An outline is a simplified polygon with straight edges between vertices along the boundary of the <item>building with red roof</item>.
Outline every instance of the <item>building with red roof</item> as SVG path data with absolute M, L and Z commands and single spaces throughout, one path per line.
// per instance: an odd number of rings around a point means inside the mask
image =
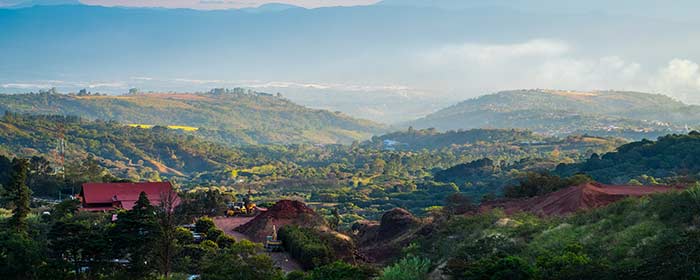
M 155 206 L 160 204 L 162 198 L 166 198 L 170 194 L 174 195 L 175 206 L 179 203 L 179 199 L 174 191 L 170 182 L 139 182 L 135 183 L 129 182 L 124 183 L 86 183 L 82 185 L 82 189 L 79 195 L 83 211 L 109 211 L 119 209 L 131 210 L 138 199 L 141 192 L 145 192 L 151 204 Z

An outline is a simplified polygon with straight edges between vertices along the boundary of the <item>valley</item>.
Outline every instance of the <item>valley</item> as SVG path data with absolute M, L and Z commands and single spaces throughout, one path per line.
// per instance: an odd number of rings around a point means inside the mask
M 700 279 L 700 52 L 698 0 L 621 0 L 611 1 L 511 0 L 177 0 L 0 0 L 0 280 L 533 280 Z

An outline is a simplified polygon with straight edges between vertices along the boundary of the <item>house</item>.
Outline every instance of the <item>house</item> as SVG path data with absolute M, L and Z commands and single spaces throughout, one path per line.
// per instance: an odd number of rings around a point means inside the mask
M 174 191 L 170 182 L 141 182 L 135 183 L 128 182 L 124 183 L 86 183 L 82 185 L 82 189 L 79 195 L 82 206 L 81 211 L 109 211 L 119 209 L 131 210 L 138 199 L 141 192 L 145 192 L 151 204 L 155 206 L 160 204 L 161 198 L 165 198 L 170 193 L 175 195 L 174 201 L 175 205 L 179 204 L 179 199 Z

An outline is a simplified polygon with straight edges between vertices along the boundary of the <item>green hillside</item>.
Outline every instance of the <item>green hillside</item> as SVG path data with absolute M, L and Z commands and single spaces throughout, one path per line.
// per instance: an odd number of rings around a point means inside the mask
M 584 173 L 601 182 L 622 184 L 630 182 L 634 183 L 653 184 L 658 182 L 673 183 L 675 179 L 682 178 L 687 181 L 693 181 L 700 177 L 700 133 L 695 132 L 685 135 L 668 135 L 660 138 L 656 141 L 644 140 L 627 144 L 620 147 L 615 151 L 598 156 L 594 155 L 585 162 L 558 166 L 557 172 L 564 175 L 569 175 L 577 173 Z
M 476 129 L 440 132 L 434 129 L 416 129 L 410 128 L 406 131 L 395 132 L 373 137 L 366 145 L 372 145 L 378 148 L 386 148 L 390 146 L 395 149 L 402 150 L 441 149 L 445 148 L 460 149 L 465 149 L 477 147 L 486 143 L 490 145 L 501 145 L 550 152 L 554 150 L 567 151 L 575 150 L 583 153 L 588 149 L 597 149 L 601 147 L 607 147 L 611 149 L 625 143 L 624 139 L 608 137 L 599 137 L 583 135 L 571 136 L 563 138 L 541 135 L 530 130 L 516 129 Z
M 604 136 L 617 136 L 634 139 L 653 138 L 673 132 L 684 131 L 686 125 L 692 127 L 700 125 L 700 107 L 687 105 L 663 95 L 633 92 L 602 91 L 590 92 L 582 92 L 547 90 L 517 90 L 496 93 L 465 101 L 439 111 L 410 123 L 417 128 L 427 128 L 432 127 L 442 130 L 451 130 L 477 128 L 522 128 L 553 135 L 580 134 L 586 133 Z
M 227 143 L 239 144 L 270 143 L 349 143 L 355 140 L 367 139 L 373 134 L 381 131 L 382 126 L 368 121 L 354 119 L 341 113 L 310 109 L 293 103 L 278 96 L 241 89 L 217 89 L 207 93 L 154 93 L 116 96 L 76 95 L 67 95 L 45 92 L 36 94 L 0 95 L 0 113 L 4 111 L 46 115 L 71 115 L 91 119 L 111 120 L 126 124 L 133 124 L 171 126 L 189 126 L 199 128 L 205 128 L 210 136 Z
M 45 157 L 57 165 L 62 134 L 65 145 L 65 160 L 68 165 L 82 161 L 90 156 L 95 158 L 101 165 L 120 177 L 138 179 L 163 175 L 176 176 L 191 176 L 197 173 L 230 169 L 233 163 L 244 165 L 249 162 L 242 158 L 241 152 L 221 145 L 204 141 L 190 133 L 181 133 L 176 130 L 159 127 L 151 129 L 132 128 L 113 122 L 89 121 L 76 117 L 48 116 L 35 116 L 6 113 L 0 120 L 0 154 L 13 155 L 25 157 L 34 156 Z

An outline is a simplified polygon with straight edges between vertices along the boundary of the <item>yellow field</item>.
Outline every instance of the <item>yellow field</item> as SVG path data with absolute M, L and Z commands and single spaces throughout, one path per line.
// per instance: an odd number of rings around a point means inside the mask
M 167 128 L 176 130 L 191 131 L 196 131 L 200 128 L 188 126 L 174 125 L 168 125 Z M 154 127 L 156 125 L 140 124 L 128 124 L 128 126 L 137 128 L 150 129 Z

